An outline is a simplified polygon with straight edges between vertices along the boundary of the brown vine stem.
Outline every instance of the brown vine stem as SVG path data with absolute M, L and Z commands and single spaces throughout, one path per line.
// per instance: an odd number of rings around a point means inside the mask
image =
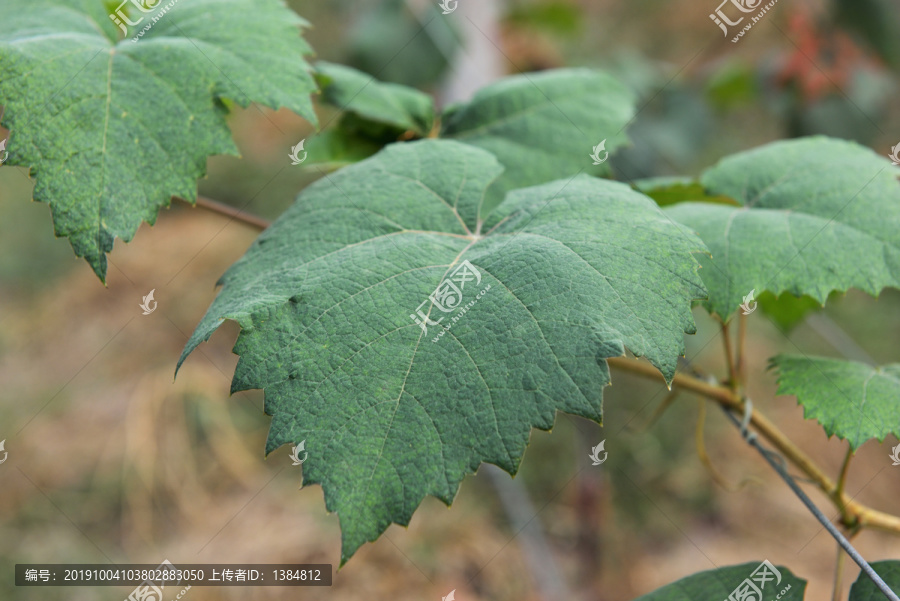
M 832 601 L 843 601 L 843 577 L 844 567 L 846 562 L 847 554 L 838 542 L 837 551 L 835 577 Z M 847 539 L 851 540 L 858 534 L 858 530 L 848 532 Z
M 855 529 L 867 527 L 900 534 L 900 517 L 870 508 L 847 497 L 816 463 L 780 431 L 759 409 L 755 408 L 751 416 L 751 424 L 764 438 L 795 465 L 825 493 L 837 508 L 845 507 L 849 521 L 841 520 L 845 527 Z M 743 400 L 739 394 L 725 386 L 710 383 L 686 374 L 676 374 L 672 386 L 696 393 L 733 411 L 743 413 L 744 405 Z M 623 357 L 606 359 L 611 367 L 652 379 L 662 380 L 663 376 L 651 364 Z
M 257 229 L 264 230 L 272 223 L 261 217 L 247 213 L 242 210 L 218 201 L 204 197 L 198 196 L 195 206 L 224 215 L 253 227 Z M 194 204 L 187 200 L 176 196 L 175 199 L 188 204 Z
M 440 119 L 435 119 L 433 126 L 427 137 L 429 139 L 435 139 L 439 138 L 441 129 L 441 124 Z
M 848 450 L 844 460 L 842 466 L 836 486 L 835 495 L 835 499 L 842 499 L 844 495 L 845 484 L 847 478 L 849 465 L 853 455 L 853 449 L 851 445 Z M 839 506 L 842 516 L 842 522 L 846 524 L 851 522 L 843 507 Z
M 739 383 L 738 374 L 736 370 L 730 332 L 730 322 L 723 322 L 721 325 L 721 329 L 729 374 L 729 387 L 734 391 L 738 390 Z
M 746 364 L 745 357 L 745 349 L 747 318 L 742 311 L 738 316 L 738 332 L 737 347 L 736 370 L 739 386 L 743 386 L 745 379 Z
M 834 584 L 833 589 L 832 601 L 842 601 L 843 597 L 843 576 L 846 554 L 839 543 L 837 546 L 837 553 Z

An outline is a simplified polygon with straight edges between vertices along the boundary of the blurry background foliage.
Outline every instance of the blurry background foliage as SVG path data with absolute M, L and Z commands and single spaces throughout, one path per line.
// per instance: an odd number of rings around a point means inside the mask
M 320 489 L 298 492 L 285 448 L 264 461 L 260 454 L 268 425 L 259 392 L 228 396 L 235 327 L 220 333 L 173 386 L 170 375 L 185 339 L 211 300 L 215 281 L 251 242 L 257 233 L 211 214 L 177 205 L 127 246 L 117 241 L 107 290 L 99 285 L 84 262 L 75 260 L 66 241 L 54 239 L 47 205 L 30 203 L 31 184 L 19 169 L 2 167 L 0 176 L 0 440 L 44 407 L 18 445 L 6 449 L 22 457 L 29 479 L 4 475 L 0 507 L 0 561 L 106 561 L 104 554 L 133 561 L 338 561 L 338 520 L 324 514 Z M 900 7 L 895 0 L 783 1 L 736 45 L 723 38 L 708 16 L 717 2 L 680 4 L 657 0 L 510 0 L 503 2 L 498 42 L 508 73 L 565 66 L 592 66 L 609 70 L 639 94 L 641 110 L 628 132 L 634 143 L 610 158 L 617 179 L 627 181 L 692 176 L 724 155 L 780 138 L 821 133 L 855 140 L 883 154 L 900 141 Z M 808 599 L 830 595 L 833 544 L 718 416 L 710 417 L 706 436 L 716 467 L 735 488 L 751 477 L 735 494 L 715 485 L 691 443 L 698 405 L 688 397 L 675 402 L 665 419 L 649 423 L 665 393 L 655 384 L 617 375 L 606 395 L 605 428 L 561 414 L 552 433 L 535 431 L 520 472 L 566 582 L 585 594 L 623 600 L 708 566 L 691 540 L 702 540 L 720 565 L 768 557 L 810 580 Z M 429 498 L 407 532 L 394 526 L 378 544 L 366 546 L 338 577 L 335 589 L 303 591 L 308 599 L 423 598 L 458 588 L 457 598 L 537 600 L 521 548 L 507 542 L 515 533 L 482 471 L 464 484 L 451 512 Z M 352 65 L 387 81 L 415 86 L 439 98 L 464 40 L 453 18 L 443 18 L 435 2 L 407 0 L 288 2 L 314 26 L 305 34 L 321 60 Z M 322 134 L 290 112 L 232 108 L 231 124 L 243 157 L 213 157 L 200 193 L 273 219 L 319 174 L 311 166 L 284 169 L 289 149 L 301 139 L 327 135 L 339 122 L 339 111 L 321 106 Z M 819 307 L 809 299 L 758 299 L 772 320 L 755 319 L 749 343 L 752 397 L 771 398 L 775 385 L 764 373 L 766 356 L 794 349 L 778 330 L 812 354 L 841 356 L 805 318 Z M 859 293 L 832 296 L 825 310 L 878 363 L 896 362 L 900 327 L 900 292 L 889 290 L 876 300 Z M 803 417 L 792 400 L 780 398 L 765 410 L 816 457 L 837 470 L 844 448 Z M 120 599 L 120 589 L 13 589 L 10 569 L 0 570 L 0 599 Z M 699 335 L 687 338 L 689 360 L 709 371 L 721 373 L 720 345 L 710 318 L 696 310 Z M 189 599 L 294 599 L 291 589 L 193 589 Z M 888 443 L 862 447 L 849 488 L 861 489 L 880 471 Z M 900 480 L 882 475 L 859 499 L 875 506 L 896 507 Z M 873 532 L 859 542 L 864 556 L 896 555 L 897 541 Z M 135 316 L 140 296 L 169 282 L 157 299 L 168 318 Z M 588 449 L 605 437 L 609 459 L 602 468 L 583 469 Z M 701 194 L 687 178 L 682 189 L 655 198 L 662 205 Z

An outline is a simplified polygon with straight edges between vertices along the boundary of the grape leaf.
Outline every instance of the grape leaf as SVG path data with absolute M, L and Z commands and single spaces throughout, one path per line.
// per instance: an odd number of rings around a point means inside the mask
M 882 601 L 885 597 L 884 595 L 864 572 L 860 572 L 858 577 L 851 587 L 848 601 Z M 886 560 L 871 563 L 872 567 L 875 571 L 894 592 L 900 590 L 900 561 L 894 560 Z
M 748 563 L 740 565 L 724 567 L 691 575 L 638 598 L 633 601 L 707 601 L 746 597 L 740 596 L 731 597 L 732 593 L 740 587 L 748 587 L 744 580 L 750 579 L 752 586 L 758 587 L 762 584 L 761 590 L 764 599 L 773 599 L 777 598 L 781 601 L 803 601 L 807 581 L 793 575 L 786 567 L 766 565 L 766 575 L 754 572 L 764 564 Z M 753 588 L 741 588 L 742 592 L 753 591 Z M 745 598 L 759 599 L 756 593 Z M 774 567 L 777 573 L 771 571 L 769 566 Z
M 493 153 L 507 169 L 491 188 L 486 204 L 488 211 L 496 206 L 508 190 L 576 175 L 582 167 L 585 173 L 597 175 L 609 173 L 607 162 L 595 167 L 590 156 L 593 149 L 605 140 L 605 150 L 598 150 L 600 160 L 628 141 L 624 129 L 635 113 L 635 96 L 624 85 L 606 73 L 588 69 L 558 69 L 545 72 L 508 77 L 478 91 L 470 102 L 449 106 L 442 118 L 442 137 L 451 138 L 477 146 Z
M 712 258 L 701 257 L 703 279 L 710 291 L 706 307 L 726 319 L 752 290 L 808 295 L 823 305 L 830 292 L 858 288 L 876 296 L 885 286 L 900 287 L 900 184 L 889 160 L 853 142 L 817 137 L 773 143 L 726 158 L 703 175 L 701 182 L 711 195 L 727 195 L 742 204 L 739 208 L 695 202 L 680 203 L 667 208 L 669 215 L 697 231 L 712 252 Z
M 365 119 L 395 128 L 401 133 L 409 129 L 422 137 L 428 136 L 434 123 L 435 115 L 434 104 L 430 96 L 413 88 L 402 85 L 380 82 L 367 74 L 349 67 L 322 61 L 315 64 L 316 78 L 322 91 L 322 98 L 327 103 Z
M 853 361 L 816 357 L 779 355 L 771 359 L 771 367 L 778 369 L 778 394 L 795 395 L 804 409 L 804 416 L 819 422 L 828 434 L 847 440 L 854 450 L 872 438 L 882 441 L 888 433 L 900 437 L 900 363 L 876 367 Z
M 0 38 L 0 103 L 6 106 L 3 125 L 11 130 L 8 164 L 31 168 L 36 176 L 34 199 L 51 205 L 56 235 L 68 237 L 76 255 L 84 257 L 101 280 L 105 280 L 108 253 L 117 237 L 129 242 L 142 221 L 154 224 L 159 209 L 168 205 L 173 195 L 195 201 L 197 179 L 206 173 L 206 157 L 216 154 L 238 154 L 226 122 L 222 99 L 230 99 L 246 107 L 252 100 L 274 108 L 286 107 L 311 120 L 315 119 L 309 95 L 316 88 L 302 56 L 311 52 L 297 30 L 306 22 L 277 0 L 183 0 L 174 4 L 160 3 L 148 13 L 127 2 L 128 38 L 118 40 L 122 33 L 100 0 L 5 0 Z
M 494 156 L 480 149 L 445 139 L 395 144 L 310 186 L 221 279 L 224 286 L 186 346 L 180 362 L 226 319 L 236 320 L 243 329 L 234 350 L 240 357 L 231 389 L 264 388 L 267 413 L 273 416 L 266 451 L 304 440 L 310 457 L 303 466 L 303 482 L 322 484 L 328 509 L 340 515 L 344 562 L 365 542 L 374 540 L 393 522 L 406 525 L 426 494 L 450 504 L 463 477 L 487 461 L 515 474 L 533 428 L 550 429 L 557 409 L 600 421 L 602 390 L 610 378 L 604 358 L 623 355 L 625 347 L 647 358 L 671 380 L 683 348 L 683 332 L 695 332 L 689 303 L 704 294 L 693 253 L 705 251 L 699 239 L 671 221 L 648 198 L 619 183 L 584 176 L 513 192 L 501 207 L 506 217 L 488 232 L 483 226 L 484 192 L 503 170 Z

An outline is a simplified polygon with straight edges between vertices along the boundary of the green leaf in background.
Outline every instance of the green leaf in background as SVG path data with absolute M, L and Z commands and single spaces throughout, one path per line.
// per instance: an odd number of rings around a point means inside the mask
M 433 100 L 429 95 L 406 86 L 380 82 L 367 74 L 352 68 L 320 61 L 316 66 L 316 79 L 322 91 L 322 101 L 343 111 L 336 124 L 310 139 L 307 146 L 309 166 L 325 163 L 333 168 L 357 162 L 369 157 L 388 144 L 411 137 L 426 138 L 433 128 L 436 114 Z
M 858 577 L 851 587 L 849 595 L 848 601 L 881 601 L 885 598 L 884 593 L 882 593 L 865 573 L 860 572 Z M 885 560 L 887 561 L 871 562 L 871 566 L 876 572 L 892 590 L 896 591 L 900 590 L 900 561 L 894 560 Z
M 503 20 L 508 25 L 516 27 L 527 27 L 564 36 L 576 36 L 583 27 L 585 22 L 584 9 L 568 1 L 562 0 L 545 0 L 539 3 L 517 4 L 511 7 Z
M 442 136 L 477 146 L 493 153 L 507 169 L 491 188 L 485 207 L 488 211 L 501 202 L 506 192 L 512 189 L 574 176 L 580 172 L 597 175 L 610 172 L 607 162 L 595 167 L 590 157 L 593 148 L 605 140 L 605 150 L 598 151 L 601 159 L 628 141 L 623 129 L 635 114 L 635 97 L 625 86 L 606 73 L 587 69 L 560 69 L 545 72 L 519 75 L 507 78 L 478 91 L 470 102 L 449 106 L 442 119 Z
M 712 105 L 720 110 L 729 110 L 760 101 L 760 91 L 756 73 L 751 63 L 731 59 L 717 66 L 707 81 L 705 87 L 705 96 Z
M 439 84 L 452 59 L 461 48 L 459 37 L 453 19 L 444 18 L 437 2 L 410 2 L 406 0 L 381 0 L 377 2 L 347 2 L 355 22 L 347 34 L 347 63 L 382 80 L 427 90 Z
M 829 436 L 836 435 L 841 439 L 846 439 L 854 450 L 872 438 L 882 441 L 889 433 L 900 437 L 900 363 L 876 367 L 853 361 L 816 357 L 779 355 L 771 359 L 771 367 L 778 370 L 778 393 L 782 395 L 794 395 L 804 408 L 804 417 L 814 419 L 821 424 Z
M 305 149 L 308 153 L 307 161 L 301 169 L 319 169 L 323 167 L 333 170 L 366 159 L 380 150 L 385 144 L 374 141 L 366 135 L 336 127 L 325 130 L 307 139 Z
M 636 180 L 631 183 L 634 188 L 653 199 L 660 207 L 687 201 L 695 201 L 710 202 L 735 206 L 737 202 L 726 196 L 710 196 L 700 183 L 690 177 L 668 176 L 661 176 Z
M 806 580 L 796 577 L 786 567 L 754 563 L 747 563 L 740 565 L 725 567 L 698 573 L 682 579 L 640 597 L 633 601 L 717 601 L 742 598 L 758 600 L 760 591 L 766 600 L 777 598 L 781 601 L 803 601 L 806 584 Z M 752 596 L 729 596 L 737 589 L 744 593 L 752 591 Z
M 5 0 L 0 38 L 0 103 L 6 106 L 2 124 L 10 130 L 8 164 L 31 168 L 36 176 L 34 199 L 51 205 L 56 235 L 68 237 L 77 256 L 84 256 L 102 281 L 107 271 L 106 257 L 117 237 L 129 242 L 142 221 L 154 224 L 158 211 L 176 195 L 192 201 L 196 198 L 196 180 L 205 174 L 208 155 L 237 153 L 220 99 L 231 99 L 244 107 L 255 101 L 273 108 L 286 107 L 314 122 L 315 117 L 309 95 L 316 88 L 303 57 L 311 52 L 298 30 L 307 23 L 277 0 L 183 0 L 171 7 L 165 2 L 146 13 L 131 8 L 125 15 L 133 24 L 125 40 L 101 0 Z
M 789 293 L 785 293 L 777 297 L 770 292 L 764 292 L 757 297 L 760 310 L 770 317 L 781 330 L 789 331 L 804 320 L 808 315 L 821 309 L 823 304 L 808 296 L 797 296 Z
M 393 522 L 406 525 L 426 494 L 450 504 L 462 479 L 486 461 L 515 474 L 533 428 L 550 429 L 557 410 L 600 421 L 602 392 L 610 377 L 604 358 L 623 355 L 625 348 L 646 357 L 671 379 L 684 348 L 683 333 L 694 333 L 690 302 L 704 294 L 694 253 L 706 250 L 698 238 L 671 222 L 648 198 L 619 183 L 584 176 L 515 192 L 501 206 L 506 217 L 488 232 L 479 216 L 487 189 L 503 169 L 487 151 L 453 141 L 425 140 L 388 146 L 372 158 L 343 169 L 307 188 L 221 280 L 224 286 L 187 345 L 181 361 L 226 319 L 236 320 L 243 329 L 234 350 L 240 356 L 232 389 L 265 389 L 266 412 L 273 416 L 266 451 L 305 440 L 309 458 L 304 464 L 304 484 L 321 483 L 328 509 L 340 515 L 344 562 L 365 542 L 374 540 Z
M 414 132 L 420 137 L 426 137 L 434 126 L 435 110 L 432 98 L 428 95 L 415 89 L 402 85 L 379 82 L 369 75 L 352 68 L 322 61 L 315 64 L 316 78 L 322 91 L 322 99 L 329 104 L 347 112 L 353 113 L 361 118 L 392 127 L 400 133 L 410 130 Z
M 900 70 L 900 8 L 893 0 L 833 0 L 835 8 L 835 19 L 841 27 L 861 35 L 883 60 L 895 70 Z
M 702 257 L 702 274 L 710 295 L 705 307 L 727 319 L 751 290 L 809 296 L 823 304 L 830 292 L 857 288 L 876 296 L 885 286 L 900 287 L 900 188 L 897 171 L 886 158 L 852 142 L 821 137 L 777 142 L 726 158 L 703 174 L 702 184 L 710 194 L 730 196 L 741 204 L 740 208 L 691 202 L 680 203 L 665 209 L 670 216 L 698 232 L 711 251 L 712 258 Z

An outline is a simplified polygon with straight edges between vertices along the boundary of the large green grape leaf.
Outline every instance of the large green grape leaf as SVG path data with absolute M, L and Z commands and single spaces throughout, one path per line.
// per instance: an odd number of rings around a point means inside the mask
M 206 158 L 215 154 L 238 154 L 225 119 L 227 113 L 220 99 L 230 99 L 246 107 L 253 101 L 275 108 L 286 107 L 311 120 L 315 119 L 309 95 L 316 88 L 303 57 L 311 51 L 298 32 L 304 21 L 277 0 L 181 0 L 176 3 L 159 3 L 147 14 L 128 1 L 123 3 L 131 28 L 116 14 L 128 36 L 109 17 L 119 6 L 99 0 L 4 0 L 0 33 L 0 103 L 6 106 L 2 124 L 10 130 L 9 164 L 30 168 L 36 175 L 34 199 L 51 205 L 56 235 L 68 237 L 77 256 L 83 256 L 103 281 L 107 267 L 106 256 L 117 237 L 129 242 L 142 221 L 154 224 L 159 209 L 169 204 L 172 195 L 195 201 L 197 179 L 206 173 Z
M 321 61 L 315 64 L 317 80 L 322 91 L 322 100 L 342 110 L 353 113 L 361 118 L 398 129 L 401 133 L 407 130 L 411 130 L 421 137 L 427 136 L 431 130 L 435 120 L 435 109 L 432 97 L 413 88 L 401 85 L 376 81 L 372 76 L 352 68 L 328 62 Z
M 771 359 L 772 367 L 778 370 L 778 393 L 784 395 L 794 395 L 803 407 L 805 417 L 817 420 L 828 434 L 847 440 L 853 450 L 872 438 L 882 441 L 888 433 L 900 437 L 900 363 L 876 367 L 853 361 L 816 357 L 779 355 Z
M 739 207 L 690 202 L 676 204 L 666 209 L 670 216 L 696 230 L 712 252 L 712 258 L 702 257 L 702 274 L 709 291 L 708 309 L 727 319 L 751 290 L 811 296 L 822 305 L 830 292 L 857 288 L 874 295 L 887 286 L 900 287 L 900 185 L 897 171 L 888 159 L 852 142 L 821 137 L 803 139 L 778 142 L 726 158 L 703 175 L 702 183 L 710 194 L 730 196 L 743 206 Z
M 236 320 L 243 329 L 234 350 L 240 356 L 232 390 L 264 388 L 267 413 L 273 416 L 266 452 L 305 440 L 304 484 L 321 483 L 328 509 L 339 514 L 343 536 L 343 561 L 393 523 L 406 524 L 426 494 L 450 504 L 463 477 L 487 461 L 515 474 L 533 428 L 550 429 L 557 410 L 600 421 L 602 392 L 610 377 L 604 358 L 622 355 L 625 348 L 646 357 L 671 380 L 683 348 L 683 332 L 695 332 L 689 304 L 704 293 L 693 253 L 705 251 L 699 239 L 668 219 L 650 199 L 620 183 L 585 176 L 513 192 L 502 206 L 506 218 L 488 231 L 479 217 L 486 190 L 503 169 L 489 152 L 446 139 L 395 144 L 310 186 L 222 278 L 224 286 L 187 345 L 181 361 L 226 319 Z
M 590 156 L 593 150 L 605 140 L 605 150 L 597 150 L 600 160 L 629 140 L 623 131 L 635 113 L 635 96 L 622 83 L 604 72 L 586 69 L 559 69 L 545 72 L 512 76 L 479 90 L 471 101 L 449 107 L 442 117 L 442 136 L 465 142 L 492 152 L 507 169 L 491 188 L 485 207 L 489 210 L 498 204 L 508 190 L 573 176 L 583 169 L 584 173 L 596 175 L 609 173 L 608 162 L 596 166 Z
M 864 572 L 860 572 L 858 577 L 851 587 L 849 597 L 849 601 L 882 601 L 885 597 L 884 595 Z M 900 561 L 894 560 L 885 560 L 887 561 L 872 562 L 871 565 L 875 571 L 893 591 L 900 591 Z
M 761 564 L 751 563 L 725 567 L 698 573 L 682 579 L 640 597 L 633 601 L 715 601 L 733 599 L 760 599 L 759 593 L 762 592 L 762 599 L 779 599 L 779 601 L 803 601 L 807 581 L 793 575 L 787 568 L 765 562 Z M 731 596 L 736 590 L 740 591 L 739 595 Z M 751 592 L 753 595 L 741 596 Z

